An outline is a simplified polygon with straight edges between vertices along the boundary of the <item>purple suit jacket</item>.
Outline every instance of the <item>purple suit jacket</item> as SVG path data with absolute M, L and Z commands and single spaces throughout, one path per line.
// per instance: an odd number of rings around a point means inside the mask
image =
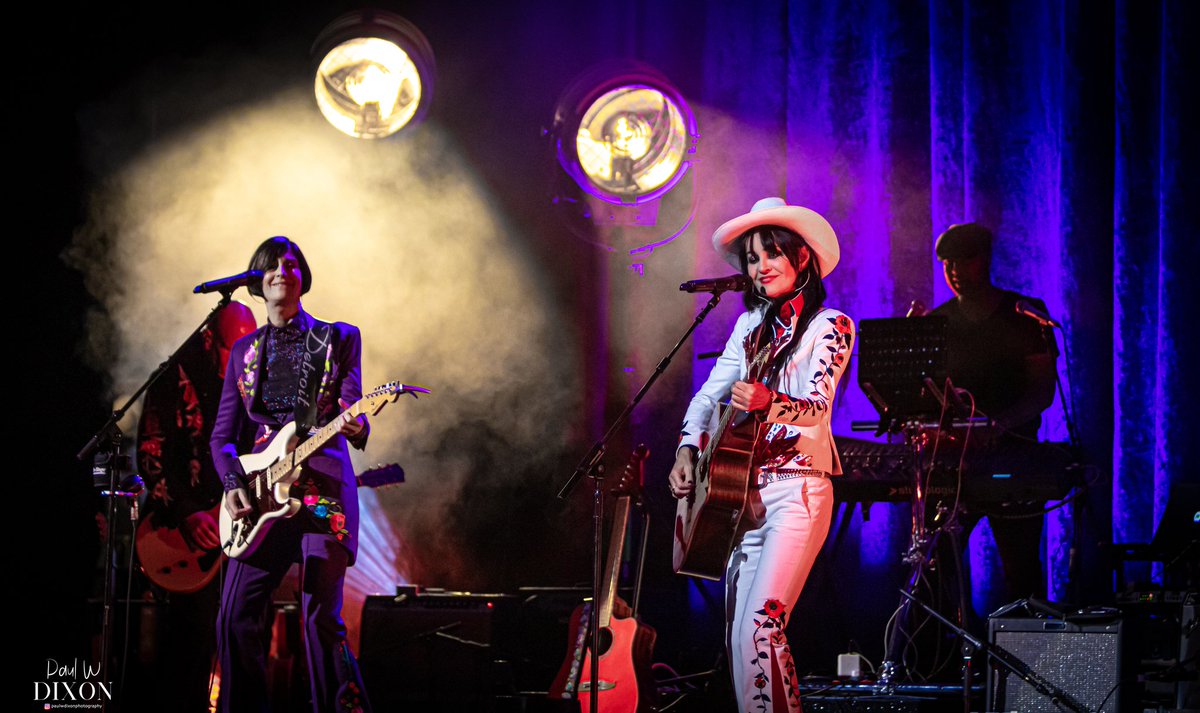
M 261 400 L 262 362 L 267 324 L 236 342 L 232 347 L 224 381 L 218 413 L 211 436 L 211 452 L 217 473 L 242 472 L 236 444 L 249 425 L 255 427 L 253 452 L 264 450 L 281 427 L 292 420 L 291 416 L 281 422 L 267 412 Z M 346 438 L 339 433 L 308 458 L 293 491 L 305 504 L 295 517 L 307 517 L 317 531 L 327 532 L 348 548 L 353 562 L 357 550 L 358 512 L 357 487 Z M 340 413 L 339 398 L 351 405 L 361 398 L 361 335 L 357 327 L 341 322 L 332 323 L 333 338 L 327 354 L 325 373 L 318 391 L 316 424 L 323 427 Z M 365 447 L 369 431 L 369 425 L 351 443 L 358 449 Z M 296 317 L 302 328 L 312 327 L 313 318 L 302 310 Z

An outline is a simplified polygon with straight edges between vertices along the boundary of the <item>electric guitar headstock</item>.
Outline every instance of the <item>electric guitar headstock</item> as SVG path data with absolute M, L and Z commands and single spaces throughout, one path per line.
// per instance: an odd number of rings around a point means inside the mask
M 407 385 L 397 381 L 392 381 L 377 387 L 362 397 L 359 402 L 362 406 L 361 411 L 370 411 L 372 416 L 377 415 L 386 404 L 398 400 L 401 395 L 409 394 L 418 399 L 418 394 L 427 394 L 431 393 L 430 389 L 414 385 Z
M 403 468 L 398 464 L 392 463 L 373 467 L 356 476 L 358 487 L 380 488 L 393 484 L 404 483 L 405 475 Z

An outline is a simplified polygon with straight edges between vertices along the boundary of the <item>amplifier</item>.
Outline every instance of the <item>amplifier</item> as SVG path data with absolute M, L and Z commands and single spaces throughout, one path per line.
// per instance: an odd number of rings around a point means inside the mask
M 369 596 L 364 603 L 361 626 L 360 663 L 367 691 L 375 710 L 431 710 L 435 709 L 490 710 L 494 693 L 512 689 L 511 672 L 506 645 L 515 640 L 515 596 L 445 592 L 423 592 L 407 587 L 396 596 Z
M 1117 687 L 1122 678 L 1121 620 L 1107 620 L 1100 622 L 1067 622 L 1055 619 L 1017 618 L 991 618 L 989 622 L 989 641 L 1006 649 L 1043 677 L 1073 697 L 1090 711 L 1118 713 L 1123 692 Z M 1018 711 L 1022 713 L 1058 713 L 1060 709 L 1046 697 L 1006 669 L 993 665 L 989 668 L 988 693 L 989 711 Z
M 1197 654 L 1200 649 L 1199 599 L 1196 592 L 1166 591 L 1118 593 L 1118 600 L 1126 625 L 1125 658 L 1136 664 L 1140 682 L 1137 688 L 1141 695 L 1141 709 L 1162 708 L 1170 710 L 1200 710 L 1200 683 L 1197 679 Z

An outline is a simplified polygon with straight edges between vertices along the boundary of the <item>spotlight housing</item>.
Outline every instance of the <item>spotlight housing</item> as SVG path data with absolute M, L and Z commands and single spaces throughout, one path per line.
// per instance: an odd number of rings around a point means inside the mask
M 435 74 L 434 56 L 429 42 L 414 24 L 395 14 L 377 10 L 362 10 L 341 15 L 324 29 L 313 44 L 312 53 L 316 65 L 314 90 L 318 106 L 326 119 L 337 129 L 355 138 L 382 139 L 419 121 L 427 110 L 433 93 Z
M 552 131 L 559 163 L 565 172 L 588 194 L 614 205 L 639 204 L 656 200 L 672 190 L 691 166 L 690 156 L 695 153 L 698 136 L 694 116 L 681 94 L 660 72 L 644 64 L 627 62 L 619 65 L 602 65 L 587 71 L 571 83 L 558 102 Z

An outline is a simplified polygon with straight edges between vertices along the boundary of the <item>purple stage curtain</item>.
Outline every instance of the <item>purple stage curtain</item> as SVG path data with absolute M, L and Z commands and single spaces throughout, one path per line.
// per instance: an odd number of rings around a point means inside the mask
M 1186 274 L 1197 262 L 1196 240 L 1200 235 L 1195 174 L 1187 165 L 1197 158 L 1195 95 L 1197 60 L 1194 32 L 1198 26 L 1195 2 L 1136 3 L 1120 0 L 1116 6 L 1115 120 L 1113 224 L 1113 400 L 1114 410 L 1112 524 L 1114 542 L 1148 542 L 1164 510 L 1171 483 L 1197 480 L 1197 439 L 1194 433 L 1197 351 L 1192 329 L 1198 316 L 1197 281 Z M 1145 569 L 1131 573 L 1146 578 Z
M 693 256 L 698 272 L 719 268 L 706 236 L 721 221 L 746 210 L 759 197 L 778 194 L 826 215 L 842 239 L 843 261 L 829 281 L 829 303 L 859 318 L 902 315 L 912 299 L 935 305 L 951 297 L 933 253 L 934 237 L 952 223 L 977 220 L 996 230 L 993 278 L 998 285 L 1042 298 L 1062 324 L 1059 367 L 1069 391 L 1086 459 L 1097 468 L 1089 495 L 1047 517 L 1044 553 L 1052 597 L 1089 597 L 1109 580 L 1097 557 L 1080 554 L 1082 590 L 1068 591 L 1067 573 L 1074 526 L 1080 526 L 1079 542 L 1146 540 L 1152 533 L 1171 481 L 1192 477 L 1186 403 L 1195 347 L 1183 342 L 1197 304 L 1195 282 L 1179 280 L 1179 267 L 1194 264 L 1196 227 L 1180 163 L 1195 140 L 1182 135 L 1186 73 L 1197 66 L 1182 37 L 1195 13 L 1188 3 L 977 2 L 795 1 L 733 6 L 713 0 L 704 6 L 704 71 L 694 93 L 701 106 L 701 199 Z M 904 513 L 877 507 L 857 533 L 861 562 L 886 567 L 895 564 L 893 529 L 906 526 Z M 849 385 L 835 414 L 835 431 L 848 434 L 850 421 L 875 415 L 855 384 Z M 736 313 L 722 312 L 697 335 L 696 353 L 718 348 Z M 1039 434 L 1043 440 L 1068 440 L 1064 406 L 1057 398 Z M 974 599 L 980 611 L 997 603 L 998 578 L 976 572 Z M 971 543 L 977 560 L 986 559 L 988 529 L 981 527 Z M 709 363 L 694 364 L 693 386 L 704 380 Z

